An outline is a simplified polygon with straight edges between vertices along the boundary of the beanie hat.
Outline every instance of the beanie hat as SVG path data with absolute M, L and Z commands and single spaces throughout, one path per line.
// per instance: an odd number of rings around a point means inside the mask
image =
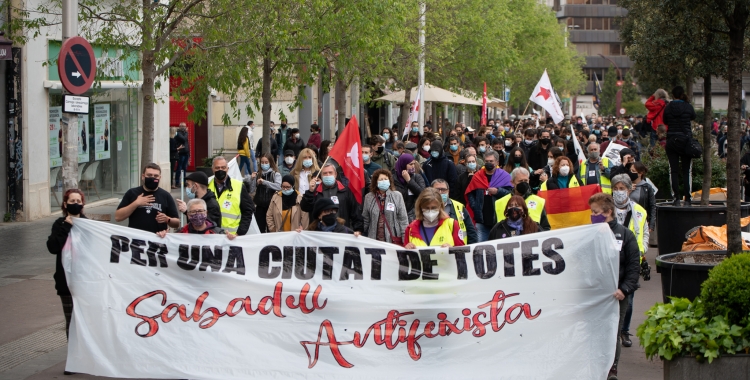
M 322 212 L 330 209 L 334 209 L 338 210 L 339 206 L 332 201 L 331 199 L 327 198 L 322 198 L 315 201 L 312 215 L 314 219 L 318 219 Z

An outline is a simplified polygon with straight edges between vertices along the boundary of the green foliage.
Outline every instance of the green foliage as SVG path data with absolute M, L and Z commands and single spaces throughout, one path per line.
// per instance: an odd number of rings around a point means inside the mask
M 638 328 L 636 332 L 648 358 L 658 357 L 662 359 L 669 360 L 681 356 L 693 356 L 700 361 L 706 360 L 710 363 L 722 354 L 733 354 L 747 352 L 750 348 L 750 319 L 745 319 L 741 325 L 732 325 L 722 316 L 708 317 L 705 312 L 706 307 L 699 297 L 692 302 L 685 298 L 672 298 L 669 304 L 658 303 L 646 312 L 647 318 Z
M 604 115 L 614 115 L 619 111 L 616 106 L 616 95 L 620 87 L 616 84 L 619 80 L 618 73 L 615 67 L 611 64 L 602 81 L 602 89 L 599 114 Z M 622 80 L 621 108 L 626 108 L 626 114 L 645 113 L 645 105 L 636 106 L 635 103 L 640 103 L 640 98 L 637 91 L 637 87 L 634 83 L 635 81 L 628 72 Z M 636 108 L 644 112 L 637 112 L 631 108 Z M 631 104 L 630 108 L 626 107 L 625 104 Z
M 220 148 L 218 152 L 211 156 L 203 158 L 202 163 L 203 163 L 202 167 L 204 167 L 211 168 L 213 163 L 214 158 L 219 156 L 223 156 L 224 151 L 224 147 Z
M 633 100 L 622 103 L 622 108 L 626 108 L 626 115 L 646 115 L 648 111 L 646 108 L 644 103 L 639 100 Z
M 734 254 L 709 271 L 709 279 L 701 285 L 701 297 L 704 301 L 707 317 L 725 317 L 729 323 L 738 324 L 750 318 L 750 253 Z
M 662 199 L 671 198 L 670 192 L 671 186 L 669 178 L 669 165 L 664 148 L 657 144 L 647 155 L 642 153 L 641 160 L 648 169 L 648 177 L 659 190 L 658 197 Z M 720 159 L 713 146 L 714 154 L 711 155 L 712 168 L 711 187 L 726 187 L 726 166 Z M 692 160 L 692 188 L 698 190 L 702 188 L 703 174 L 703 158 Z M 702 137 L 697 140 L 702 143 Z

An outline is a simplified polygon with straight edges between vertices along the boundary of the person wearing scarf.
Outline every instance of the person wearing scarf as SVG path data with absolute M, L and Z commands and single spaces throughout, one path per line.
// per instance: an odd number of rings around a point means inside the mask
M 464 193 L 468 211 L 477 229 L 478 238 L 479 242 L 488 241 L 488 236 L 490 231 L 496 223 L 496 218 L 494 206 L 496 201 L 511 193 L 512 187 L 510 173 L 498 168 L 499 160 L 499 154 L 494 151 L 488 151 L 484 156 L 484 167 L 476 172 Z
M 275 232 L 294 231 L 295 229 L 309 225 L 309 214 L 301 210 L 300 203 L 302 199 L 302 195 L 294 189 L 295 183 L 294 177 L 290 175 L 285 175 L 281 181 L 281 190 L 276 192 L 272 199 L 265 219 L 268 227 L 268 232 Z
M 187 208 L 188 223 L 179 230 L 179 233 L 200 234 L 226 234 L 229 239 L 232 240 L 237 236 L 222 229 L 209 220 L 207 214 L 207 206 L 204 200 L 197 198 L 188 201 Z M 162 238 L 166 236 L 167 231 L 165 230 L 156 233 Z
M 540 226 L 529 216 L 527 206 L 523 197 L 519 195 L 513 195 L 509 201 L 504 212 L 505 218 L 502 222 L 496 224 L 489 233 L 489 240 L 501 239 L 510 237 L 529 234 L 541 231 Z

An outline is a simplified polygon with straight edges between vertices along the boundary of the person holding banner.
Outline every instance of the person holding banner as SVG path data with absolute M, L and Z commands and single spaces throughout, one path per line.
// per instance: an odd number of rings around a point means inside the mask
M 221 227 L 221 209 L 214 193 L 207 188 L 208 184 L 208 178 L 204 172 L 194 172 L 186 176 L 186 195 L 188 199 L 202 199 L 207 205 L 207 209 L 208 219 L 216 226 Z M 177 199 L 176 201 L 179 212 L 184 213 L 188 211 L 186 203 L 182 199 Z
M 228 177 L 227 173 L 228 167 L 226 159 L 222 156 L 218 156 L 213 159 L 212 168 L 215 177 L 209 182 L 208 189 L 215 193 L 222 212 L 222 217 L 221 226 L 227 231 L 237 235 L 245 235 L 249 230 L 255 210 L 255 206 L 251 197 L 249 190 L 241 180 Z
M 306 229 L 309 231 L 328 232 L 359 235 L 344 225 L 345 221 L 337 215 L 339 211 L 339 204 L 334 203 L 330 198 L 320 198 L 315 201 L 313 210 L 311 214 L 313 216 L 313 220 Z M 297 228 L 296 232 L 301 233 L 302 231 L 301 227 Z
M 489 233 L 489 240 L 495 240 L 510 237 L 535 233 L 541 231 L 539 224 L 533 220 L 529 213 L 527 206 L 527 202 L 519 195 L 512 195 L 509 199 L 503 212 L 503 220 L 495 225 Z
M 580 186 L 577 176 L 572 170 L 573 166 L 569 158 L 565 156 L 560 156 L 555 161 L 552 171 L 552 176 L 541 185 L 540 191 L 572 188 Z
M 404 247 L 408 249 L 415 249 L 418 247 L 436 246 L 441 247 L 464 246 L 463 233 L 458 222 L 448 216 L 444 209 L 442 199 L 438 191 L 432 188 L 427 188 L 418 197 L 415 207 L 417 219 L 410 223 L 405 232 L 408 242 Z
M 472 223 L 470 215 L 463 204 L 449 197 L 450 188 L 446 180 L 437 179 L 432 182 L 431 187 L 439 192 L 443 203 L 444 209 L 450 218 L 457 220 L 463 233 L 463 239 L 464 243 L 473 244 L 478 242 L 478 239 L 475 226 Z
M 303 193 L 303 197 L 300 204 L 303 211 L 309 212 L 313 212 L 312 219 L 319 219 L 315 213 L 315 205 L 319 199 L 330 199 L 336 206 L 338 213 L 338 217 L 342 219 L 347 227 L 354 230 L 357 236 L 363 231 L 363 222 L 359 204 L 350 189 L 337 179 L 338 174 L 335 165 L 330 161 L 324 165 L 314 183 L 311 183 L 311 189 Z M 330 226 L 327 222 L 326 225 Z
M 367 237 L 381 241 L 391 242 L 398 245 L 403 245 L 404 231 L 408 224 L 408 216 L 401 193 L 394 190 L 393 180 L 391 172 L 386 169 L 378 169 L 373 173 L 369 191 L 365 196 L 362 209 L 364 228 L 364 232 Z
M 640 255 L 637 241 L 635 235 L 627 228 L 619 224 L 615 218 L 615 204 L 612 196 L 604 193 L 597 193 L 588 198 L 591 211 L 591 223 L 607 223 L 614 234 L 616 246 L 620 249 L 618 287 L 613 295 L 619 302 L 619 320 L 615 356 L 614 361 L 607 378 L 609 380 L 617 380 L 617 370 L 621 349 L 621 332 L 628 307 L 628 295 L 632 294 L 638 287 L 640 267 L 639 262 Z
M 298 228 L 309 225 L 309 214 L 301 209 L 300 203 L 303 195 L 294 190 L 294 176 L 286 175 L 282 178 L 281 190 L 275 193 L 271 201 L 266 217 L 268 232 L 278 232 L 293 231 Z
M 236 236 L 230 232 L 226 231 L 209 220 L 207 216 L 207 204 L 201 199 L 191 199 L 187 204 L 188 223 L 180 229 L 178 233 L 201 234 L 226 234 L 229 240 L 233 240 Z M 167 232 L 166 230 L 157 232 L 157 235 L 162 238 L 166 237 Z
M 85 205 L 85 197 L 83 192 L 78 189 L 69 189 L 64 193 L 61 207 L 63 216 L 59 218 L 53 223 L 51 231 L 47 241 L 47 248 L 50 253 L 56 255 L 56 269 L 53 277 L 55 281 L 55 288 L 59 297 L 61 298 L 66 324 L 66 336 L 69 336 L 69 330 L 73 308 L 73 300 L 67 282 L 62 262 L 62 250 L 66 243 L 72 227 L 76 218 L 87 218 L 83 213 L 83 209 Z

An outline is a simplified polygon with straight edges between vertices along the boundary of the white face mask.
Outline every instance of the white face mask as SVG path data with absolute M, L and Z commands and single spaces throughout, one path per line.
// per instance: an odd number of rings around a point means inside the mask
M 294 162 L 295 161 L 293 157 L 286 157 L 285 160 L 284 160 L 287 165 L 292 165 Z
M 555 159 L 551 158 L 550 158 L 548 160 L 548 166 L 550 166 L 550 167 L 554 165 Z
M 423 145 L 423 149 L 425 152 L 429 152 L 431 147 L 429 146 L 431 145 L 425 145 L 424 147 Z
M 429 222 L 434 222 L 437 218 L 439 214 L 439 210 L 423 210 L 422 212 L 425 219 Z
M 618 206 L 625 206 L 628 202 L 628 196 L 627 191 L 621 190 L 614 190 L 612 195 L 613 197 L 614 203 Z
M 570 171 L 570 167 L 568 166 L 561 166 L 559 169 L 559 171 L 560 175 L 565 176 L 567 176 L 568 175 Z

